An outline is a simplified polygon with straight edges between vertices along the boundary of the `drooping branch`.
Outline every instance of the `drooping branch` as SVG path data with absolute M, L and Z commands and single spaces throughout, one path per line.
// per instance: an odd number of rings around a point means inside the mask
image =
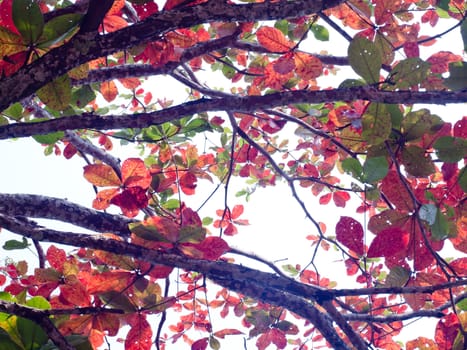
M 130 232 L 128 226 L 133 220 L 120 216 L 101 212 L 81 206 L 63 199 L 56 198 L 39 195 L 25 194 L 0 194 L 0 213 L 11 216 L 20 216 L 24 217 L 52 219 L 68 223 L 97 232 L 110 232 L 118 235 L 129 236 Z
M 310 300 L 315 300 L 319 303 L 327 299 L 327 291 L 320 287 L 302 284 L 291 279 L 260 271 L 243 266 L 221 261 L 211 261 L 194 259 L 184 256 L 157 251 L 121 241 L 97 237 L 85 234 L 52 230 L 39 226 L 33 222 L 24 218 L 14 218 L 0 213 L 0 226 L 12 232 L 37 240 L 57 243 L 79 247 L 83 247 L 102 250 L 134 257 L 152 263 L 178 267 L 190 271 L 198 271 L 216 283 L 224 287 L 270 304 L 284 307 L 310 321 L 323 335 L 334 348 L 341 349 L 349 349 L 334 328 L 331 318 L 314 307 Z M 366 347 L 358 349 L 364 350 Z
M 64 74 L 71 69 L 96 58 L 103 57 L 158 38 L 165 33 L 180 28 L 187 28 L 196 25 L 216 21 L 235 22 L 233 21 L 246 22 L 291 18 L 307 15 L 333 7 L 343 2 L 343 0 L 299 0 L 275 3 L 268 2 L 239 5 L 234 5 L 219 1 L 210 1 L 196 6 L 179 8 L 154 14 L 143 21 L 106 35 L 100 35 L 96 32 L 82 32 L 74 36 L 68 43 L 57 48 L 0 82 L 0 110 L 4 110 L 12 103 L 29 96 L 47 83 Z
M 235 96 L 212 99 L 201 99 L 150 113 L 139 113 L 128 115 L 110 115 L 102 116 L 90 113 L 34 123 L 19 123 L 0 126 L 0 139 L 17 138 L 40 134 L 45 134 L 60 130 L 93 129 L 104 130 L 126 128 L 143 128 L 152 125 L 160 125 L 166 122 L 178 120 L 188 115 L 205 112 L 221 111 L 254 112 L 259 110 L 298 103 L 317 103 L 352 100 L 365 100 L 369 101 L 394 104 L 403 102 L 409 104 L 419 103 L 432 104 L 463 103 L 467 102 L 467 91 L 431 91 L 423 92 L 401 91 L 381 91 L 372 87 L 365 86 L 351 88 L 316 91 L 303 90 L 293 91 L 288 91 L 260 96 Z

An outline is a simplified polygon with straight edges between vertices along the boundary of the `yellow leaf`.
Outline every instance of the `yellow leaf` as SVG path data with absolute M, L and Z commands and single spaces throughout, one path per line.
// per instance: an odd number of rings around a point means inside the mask
M 114 186 L 120 186 L 121 182 L 118 176 L 113 169 L 109 166 L 105 164 L 92 164 L 84 167 L 84 176 L 88 181 L 94 185 L 99 187 Z
M 101 82 L 101 93 L 106 101 L 108 102 L 112 102 L 116 97 L 118 93 L 118 90 L 116 85 L 115 82 L 111 81 Z

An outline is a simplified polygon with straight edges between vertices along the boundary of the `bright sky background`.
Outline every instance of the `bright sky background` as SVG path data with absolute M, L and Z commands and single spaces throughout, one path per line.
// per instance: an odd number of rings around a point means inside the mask
M 313 250 L 305 237 L 309 234 L 316 234 L 313 225 L 305 219 L 303 211 L 292 197 L 287 186 L 280 184 L 273 188 L 260 189 L 252 195 L 250 202 L 246 204 L 243 218 L 249 219 L 251 226 L 240 227 L 240 234 L 228 240 L 232 245 L 248 252 L 253 252 L 272 261 L 286 259 L 278 265 L 299 263 L 303 266 L 309 262 Z M 76 156 L 70 160 L 52 155 L 44 158 L 42 146 L 30 139 L 21 139 L 14 141 L 0 141 L 0 163 L 2 167 L 0 178 L 0 193 L 23 193 L 40 194 L 62 198 L 90 207 L 95 195 L 90 184 L 82 177 L 84 161 Z M 358 202 L 350 203 L 344 210 L 331 205 L 319 206 L 309 190 L 301 191 L 301 198 L 306 200 L 307 206 L 317 220 L 326 222 L 328 231 L 332 233 L 336 222 L 341 215 L 347 215 L 359 219 L 354 210 Z M 339 287 L 343 287 L 342 282 L 347 279 L 341 261 L 332 262 L 335 256 L 329 261 L 321 249 L 319 269 L 324 276 L 330 276 L 339 282 Z M 315 48 L 313 52 L 327 50 L 332 54 L 341 56 L 346 55 L 347 46 L 336 33 L 331 31 L 331 40 L 328 44 L 314 41 Z M 429 106 L 430 110 L 448 121 L 458 120 L 465 112 L 465 105 L 452 105 L 450 108 Z M 222 209 L 224 200 L 224 188 L 221 187 L 209 205 L 203 209 L 201 216 L 209 215 L 215 218 L 215 214 L 212 209 Z M 459 29 L 440 40 L 440 45 L 444 45 L 445 49 L 461 49 Z M 245 186 L 234 180 L 229 191 L 229 203 L 231 207 L 240 202 L 234 196 L 237 191 Z M 222 345 L 222 349 L 236 349 L 243 348 L 242 337 L 230 337 L 228 342 Z M 0 250 L 0 265 L 7 256 L 17 259 L 26 259 L 25 251 L 11 252 Z M 154 82 L 154 97 L 163 97 L 168 89 L 166 83 Z M 196 208 L 206 198 L 196 197 L 192 199 L 186 197 L 182 198 L 189 203 L 194 201 L 192 207 Z M 130 146 L 123 151 L 126 155 L 122 156 L 117 152 L 112 152 L 123 160 L 130 156 L 129 152 L 134 148 Z M 11 239 L 11 235 L 4 230 L 0 234 L 0 245 L 7 239 Z M 339 73 L 332 85 L 336 85 L 345 78 Z M 212 82 L 206 76 L 206 81 L 211 87 L 220 80 Z M 202 179 L 198 184 L 204 188 L 208 183 Z M 63 228 L 70 229 L 66 225 L 58 224 L 55 228 Z M 178 94 L 177 89 L 170 89 L 173 96 Z M 361 213 L 360 220 L 365 223 L 365 217 Z M 80 228 L 75 228 L 75 232 L 85 232 Z M 441 26 L 435 28 L 437 33 L 442 30 Z M 424 325 L 426 334 L 433 334 L 430 329 L 429 333 Z M 133 156 L 139 156 L 135 149 Z M 167 349 L 176 348 L 170 344 Z M 416 330 L 421 334 L 425 332 Z

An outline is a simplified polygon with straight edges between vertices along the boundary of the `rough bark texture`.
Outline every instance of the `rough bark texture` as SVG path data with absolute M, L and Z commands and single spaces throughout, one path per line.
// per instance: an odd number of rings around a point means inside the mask
M 111 54 L 156 39 L 162 34 L 175 29 L 191 27 L 198 24 L 216 21 L 223 21 L 230 22 L 234 21 L 245 22 L 297 17 L 318 12 L 325 9 L 333 7 L 343 2 L 342 0 L 324 1 L 309 0 L 275 3 L 269 2 L 240 5 L 231 5 L 226 2 L 214 0 L 195 6 L 160 12 L 139 23 L 106 35 L 100 35 L 94 31 L 87 31 L 77 34 L 66 44 L 53 50 L 36 61 L 20 70 L 16 73 L 0 82 L 0 110 L 4 110 L 12 103 L 27 97 L 49 82 L 62 75 L 71 69 L 91 60 Z

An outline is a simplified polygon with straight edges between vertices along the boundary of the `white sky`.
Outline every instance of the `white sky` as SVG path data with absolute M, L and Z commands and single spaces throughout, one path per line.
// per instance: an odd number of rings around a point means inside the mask
M 260 189 L 251 197 L 251 201 L 246 204 L 243 218 L 249 219 L 251 226 L 240 227 L 240 234 L 228 240 L 231 245 L 247 251 L 253 252 L 272 261 L 286 259 L 282 264 L 299 263 L 303 266 L 308 263 L 313 251 L 305 237 L 309 234 L 316 234 L 312 224 L 305 219 L 303 211 L 291 196 L 288 188 L 284 184 L 273 188 Z M 0 193 L 27 193 L 40 194 L 62 198 L 90 207 L 94 194 L 91 185 L 82 177 L 84 161 L 76 156 L 69 160 L 55 156 L 43 157 L 43 147 L 31 139 L 21 139 L 14 141 L 0 141 L 0 162 L 3 166 L 0 178 Z M 320 207 L 307 189 L 301 192 L 315 218 L 326 223 L 329 232 L 333 232 L 334 226 L 340 215 L 347 215 L 359 219 L 355 212 L 356 203 L 351 204 L 345 209 L 336 208 L 331 205 Z M 344 280 L 348 282 L 341 261 L 335 261 L 336 256 L 320 251 L 319 270 L 326 278 L 331 274 L 331 279 L 337 279 L 341 288 Z M 430 109 L 445 119 L 459 120 L 464 113 L 465 105 L 457 105 L 449 108 L 428 106 Z M 334 55 L 346 55 L 347 44 L 336 45 L 336 34 L 331 32 L 331 41 L 327 43 L 314 42 L 321 48 L 313 51 L 327 50 Z M 224 191 L 222 187 L 206 210 L 212 210 L 209 215 L 215 218 L 214 209 L 223 209 Z M 241 337 L 230 337 L 228 342 L 222 342 L 222 349 L 236 349 L 243 348 L 243 341 Z M 0 249 L 0 265 L 6 256 L 17 258 L 24 258 L 24 251 L 9 252 Z M 459 30 L 442 39 L 441 45 L 448 43 L 460 43 Z M 239 188 L 230 188 L 229 204 L 232 208 L 238 202 L 234 195 Z M 165 85 L 155 84 L 153 95 L 157 97 L 167 90 Z M 10 234 L 3 230 L 0 234 L 0 245 L 6 239 L 11 239 Z M 433 331 L 427 331 L 424 325 L 424 331 L 417 329 L 420 334 L 432 335 Z M 338 73 L 336 78 L 337 84 L 345 78 Z M 201 180 L 200 186 L 208 185 L 206 181 Z M 84 232 L 79 227 L 76 232 Z M 201 216 L 209 214 L 204 211 Z M 362 222 L 366 219 L 360 215 Z M 137 150 L 133 156 L 138 156 Z M 191 201 L 186 196 L 184 200 Z M 174 347 L 168 345 L 168 350 Z M 60 224 L 57 228 L 65 227 Z M 338 47 L 340 52 L 335 52 Z

